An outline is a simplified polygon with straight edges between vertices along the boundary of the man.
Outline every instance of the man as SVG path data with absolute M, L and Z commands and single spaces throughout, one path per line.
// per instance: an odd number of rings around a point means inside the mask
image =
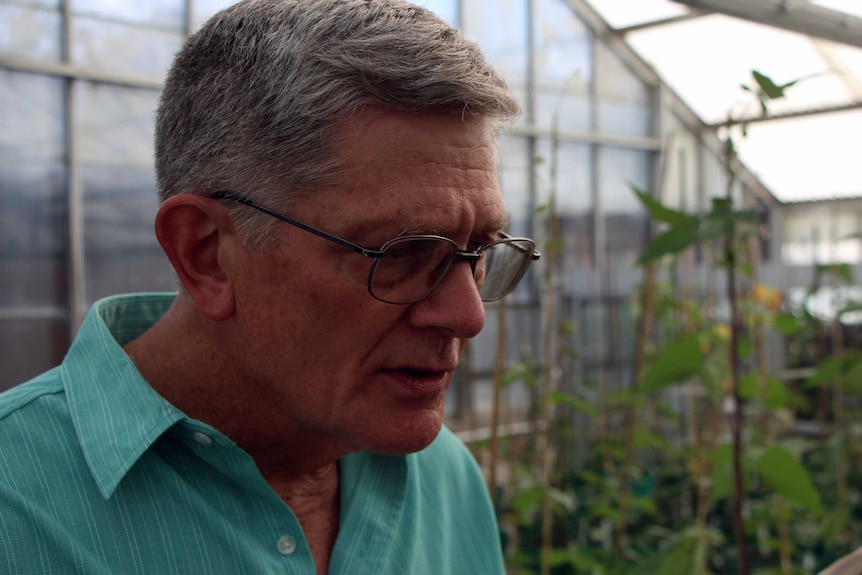
M 505 236 L 506 215 L 495 171 L 494 133 L 500 122 L 517 113 L 517 104 L 476 48 L 429 12 L 395 0 L 247 0 L 216 15 L 182 48 L 169 74 L 156 121 L 156 166 L 161 202 L 155 232 L 181 283 L 180 294 L 136 294 L 105 299 L 94 306 L 63 364 L 0 398 L 0 573 L 216 573 L 474 574 L 503 572 L 497 527 L 481 475 L 468 451 L 442 425 L 443 399 L 464 344 L 484 327 L 483 303 L 509 294 L 538 255 L 531 241 Z

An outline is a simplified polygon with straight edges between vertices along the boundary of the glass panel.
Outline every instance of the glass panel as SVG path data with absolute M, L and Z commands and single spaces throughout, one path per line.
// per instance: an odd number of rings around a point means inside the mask
M 862 259 L 862 244 L 857 236 L 860 230 L 860 213 L 849 203 L 839 207 L 830 206 L 827 202 L 799 207 L 795 206 L 785 209 L 783 221 L 783 258 L 786 263 L 805 265 L 857 263 Z
M 642 211 L 641 204 L 632 191 L 632 185 L 642 190 L 652 190 L 650 179 L 650 165 L 651 153 L 642 151 L 605 147 L 599 149 L 600 164 L 600 179 L 601 185 L 600 192 L 602 199 L 603 210 L 606 214 L 613 213 L 629 213 Z
M 619 28 L 681 15 L 688 13 L 689 9 L 670 0 L 591 0 L 590 5 L 602 15 L 612 27 Z
M 635 262 L 643 249 L 647 227 L 647 219 L 646 212 L 632 191 L 632 185 L 642 190 L 651 190 L 650 177 L 650 153 L 645 152 L 603 147 L 599 151 L 600 190 L 602 211 L 606 221 L 606 237 L 607 245 L 604 252 L 612 265 L 629 265 Z
M 536 324 L 533 316 L 537 309 L 521 306 L 507 306 L 505 319 L 506 341 L 506 358 L 509 365 L 522 360 L 538 361 L 536 350 L 540 349 L 539 340 L 542 334 L 536 333 Z M 495 366 L 497 344 L 500 328 L 500 315 L 498 305 L 490 305 L 487 309 L 485 327 L 479 335 L 470 342 L 470 359 L 472 363 L 471 370 L 473 374 L 492 374 Z M 525 384 L 520 380 L 508 385 L 501 398 L 501 403 L 510 403 L 512 407 L 526 408 L 529 404 Z
M 89 303 L 108 295 L 131 291 L 158 291 L 175 289 L 175 283 L 166 259 L 154 237 L 153 222 L 157 207 L 152 154 L 153 111 L 157 105 L 158 92 L 149 90 L 125 88 L 82 82 L 76 86 L 82 167 L 81 177 L 84 193 L 85 299 Z
M 607 313 L 607 306 L 600 301 L 596 301 L 592 299 L 580 299 L 577 303 L 578 308 L 577 325 L 582 327 L 577 331 L 580 336 L 580 347 L 579 351 L 584 361 L 585 372 L 585 381 L 593 384 L 597 381 L 593 370 L 607 355 L 608 344 L 606 334 L 608 325 L 610 320 Z
M 89 305 L 99 298 L 114 294 L 135 291 L 170 291 L 176 289 L 176 282 L 168 262 L 154 236 L 153 223 L 157 207 L 153 170 L 140 169 L 84 166 L 82 170 L 85 204 L 84 228 L 86 301 Z
M 50 319 L 48 320 L 0 320 L 0 363 L 3 367 L 0 371 L 0 390 L 5 390 L 25 381 L 60 363 L 70 343 L 68 332 L 67 321 L 62 319 Z
M 183 33 L 151 29 L 85 18 L 72 18 L 72 62 L 77 65 L 102 69 L 128 74 L 135 74 L 160 78 L 165 75 L 176 53 L 184 41 Z
M 542 203 L 547 203 L 548 193 L 553 188 L 556 192 L 556 203 L 559 220 L 559 231 L 563 238 L 562 263 L 563 269 L 569 269 L 591 265 L 594 241 L 593 219 L 593 205 L 590 146 L 583 143 L 561 142 L 556 152 L 556 159 L 552 158 L 553 153 L 551 140 L 539 140 L 538 152 L 540 163 L 537 168 L 538 182 L 538 190 Z M 556 164 L 556 179 L 552 181 L 552 161 Z
M 117 0 L 69 0 L 73 14 L 78 14 L 135 23 L 146 24 L 169 27 L 178 31 L 183 29 L 184 23 L 184 8 L 185 0 L 150 0 L 134 2 L 117 2 Z
M 507 305 L 505 319 L 506 341 L 506 355 L 510 365 L 515 362 L 525 360 L 535 362 L 540 362 L 541 339 L 543 335 L 539 330 L 539 323 L 537 319 L 538 308 L 522 305 Z M 498 307 L 489 307 L 486 317 L 486 325 L 480 337 L 484 337 L 488 345 L 483 355 L 474 352 L 474 356 L 478 361 L 476 365 L 479 370 L 493 371 L 496 358 L 495 354 L 499 335 L 499 323 L 500 315 Z M 507 304 L 512 303 L 507 300 Z
M 711 207 L 714 198 L 725 198 L 727 195 L 727 174 L 726 169 L 721 159 L 709 151 L 705 147 L 701 147 L 698 161 L 698 168 L 700 172 L 700 176 L 698 179 L 698 185 L 703 187 L 701 211 L 708 211 Z
M 61 4 L 61 0 L 0 0 L 0 4 L 20 5 L 21 6 L 39 7 L 59 10 Z
M 706 202 L 703 196 L 703 188 L 698 185 L 697 177 L 699 143 L 693 134 L 681 126 L 675 126 L 667 131 L 674 136 L 669 141 L 664 159 L 664 172 L 660 200 L 669 207 L 689 213 L 704 212 Z
M 538 144 L 537 172 L 539 176 L 538 191 L 543 202 L 547 202 L 548 192 L 553 188 L 556 192 L 557 211 L 561 213 L 581 213 L 592 208 L 593 203 L 591 189 L 590 146 L 582 143 L 568 142 L 560 142 L 555 153 L 551 140 L 541 139 Z M 552 169 L 556 171 L 556 175 L 552 175 Z
M 57 78 L 21 73 L 0 69 L 0 158 L 6 162 L 24 160 L 61 161 L 65 156 L 63 118 L 63 81 Z
M 510 219 L 510 224 L 508 230 L 511 235 L 532 235 L 532 219 L 533 209 L 530 197 L 530 167 L 532 160 L 529 155 L 529 146 L 526 138 L 510 135 L 502 135 L 498 140 L 500 151 L 500 162 L 499 171 L 502 193 Z
M 782 229 L 783 242 L 782 251 L 783 261 L 788 264 L 805 265 L 815 265 L 822 262 L 818 262 L 818 253 L 819 243 L 822 238 L 822 228 L 828 224 L 829 220 L 828 207 L 821 205 L 806 206 L 804 210 L 794 207 L 786 208 L 784 215 Z
M 590 117 L 589 96 L 592 79 L 591 59 L 592 55 L 591 36 L 585 25 L 573 15 L 572 9 L 559 0 L 536 0 L 535 5 L 535 53 L 536 95 L 535 124 L 544 128 L 558 127 L 564 131 L 588 131 L 592 129 Z
M 58 12 L 0 4 L 0 55 L 26 59 L 58 61 L 62 58 L 62 49 L 60 41 L 62 34 L 62 22 Z
M 153 167 L 153 115 L 158 103 L 158 92 L 154 90 L 127 88 L 87 82 L 77 82 L 75 86 L 76 118 L 78 122 L 80 156 L 82 163 L 117 166 Z
M 650 93 L 647 87 L 614 55 L 604 46 L 597 44 L 596 51 L 597 72 L 596 79 L 598 98 L 598 132 L 622 136 L 649 137 L 652 131 L 650 103 Z
M 481 47 L 485 55 L 503 76 L 510 88 L 523 106 L 527 97 L 528 73 L 528 57 L 527 3 L 523 0 L 463 0 L 465 9 L 463 27 L 467 37 L 477 42 Z
M 235 3 L 237 0 L 188 0 L 192 5 L 192 30 L 197 30 L 211 17 L 217 12 Z
M 862 48 L 840 44 L 836 44 L 831 47 L 834 52 L 853 75 L 857 77 L 862 77 Z
M 67 236 L 65 188 L 63 110 L 63 81 L 56 78 L 0 70 L 0 308 L 21 307 L 35 308 L 44 307 L 66 306 L 66 269 L 65 259 Z
M 460 26 L 458 11 L 458 4 L 457 0 L 418 0 L 413 3 L 426 8 L 436 14 L 452 26 Z
M 498 139 L 501 157 L 499 171 L 502 192 L 510 220 L 508 231 L 511 235 L 535 238 L 536 234 L 534 227 L 534 202 L 531 196 L 532 160 L 528 138 L 505 134 Z M 532 265 L 514 292 L 506 298 L 510 302 L 527 298 L 534 288 L 534 277 L 536 266 Z
M 65 168 L 59 164 L 22 164 L 3 161 L 0 165 L 0 308 L 66 308 L 68 299 L 66 253 L 68 240 Z

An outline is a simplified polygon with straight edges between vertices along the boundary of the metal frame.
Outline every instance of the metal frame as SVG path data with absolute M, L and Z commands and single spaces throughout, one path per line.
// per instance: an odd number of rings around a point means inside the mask
M 658 89 L 660 98 L 666 108 L 670 110 L 698 139 L 705 149 L 718 158 L 722 158 L 722 144 L 714 128 L 704 123 L 682 98 L 663 82 L 653 67 L 646 62 L 627 42 L 620 31 L 611 27 L 593 7 L 588 0 L 563 0 L 578 14 L 591 30 L 596 38 L 603 40 L 615 55 L 623 61 L 641 81 Z M 739 182 L 759 200 L 769 205 L 776 205 L 780 203 L 772 193 L 745 165 L 735 159 L 732 163 L 733 170 Z
M 839 43 L 862 47 L 862 18 L 800 0 L 675 0 L 673 1 L 693 8 L 720 13 L 767 25 L 781 28 Z
M 68 320 L 69 333 L 75 334 L 86 312 L 85 257 L 83 241 L 83 201 L 79 170 L 79 153 L 75 117 L 74 87 L 77 82 L 85 81 L 157 91 L 161 89 L 164 81 L 160 78 L 90 69 L 72 64 L 69 28 L 71 17 L 71 0 L 63 0 L 59 10 L 62 19 L 63 48 L 62 59 L 58 62 L 28 60 L 20 58 L 0 57 L 0 69 L 66 78 L 64 119 L 67 151 L 69 218 L 69 283 L 68 313 L 57 307 L 46 309 L 27 308 L 0 312 L 1 318 L 38 319 L 46 317 L 62 317 Z M 610 28 L 598 15 L 587 0 L 559 0 L 572 9 L 587 26 L 596 42 L 601 42 L 623 61 L 646 86 L 654 92 L 653 112 L 658 123 L 664 110 L 670 109 L 699 139 L 706 148 L 717 154 L 720 150 L 720 143 L 711 127 L 703 124 L 685 103 L 664 84 L 652 68 L 639 57 L 625 42 L 622 31 Z M 662 146 L 660 137 L 636 138 L 597 133 L 595 126 L 588 132 L 554 131 L 520 123 L 508 129 L 509 134 L 526 138 L 529 152 L 534 157 L 538 138 L 556 139 L 560 141 L 586 143 L 592 147 L 593 174 L 598 175 L 595 165 L 601 148 L 610 147 L 649 152 L 658 156 Z M 740 179 L 748 189 L 768 203 L 774 203 L 772 195 L 744 166 L 736 165 Z M 524 104 L 528 117 L 533 117 L 536 80 L 532 55 L 528 60 L 527 100 Z M 533 21 L 536 3 L 532 0 L 526 0 L 528 4 L 527 30 L 528 48 L 533 54 L 534 37 Z M 185 32 L 190 34 L 195 10 L 195 0 L 185 0 Z M 536 203 L 535 166 L 530 164 L 533 175 L 529 180 L 531 202 Z M 593 195 L 599 196 L 601 183 L 594 179 L 591 185 Z M 593 211 L 601 211 L 601 198 L 594 201 Z M 463 19 L 463 3 L 459 2 L 459 17 Z

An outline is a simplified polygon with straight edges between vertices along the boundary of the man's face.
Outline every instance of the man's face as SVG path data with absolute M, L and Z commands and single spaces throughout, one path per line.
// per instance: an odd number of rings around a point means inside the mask
M 441 425 L 445 394 L 465 343 L 484 327 L 484 309 L 467 263 L 458 261 L 440 287 L 423 301 L 405 306 L 379 302 L 366 291 L 371 259 L 286 224 L 277 228 L 279 242 L 273 250 L 248 252 L 237 278 L 237 323 L 247 344 L 243 353 L 246 380 L 262 404 L 254 408 L 266 420 L 308 442 L 309 448 L 331 445 L 396 454 L 420 450 L 434 439 Z M 507 218 L 497 180 L 493 135 L 484 122 L 439 115 L 413 115 L 387 112 L 366 114 L 346 125 L 344 186 L 312 192 L 288 209 L 287 215 L 369 248 L 378 248 L 388 240 L 403 234 L 435 234 L 453 239 L 461 249 L 471 249 L 493 240 Z

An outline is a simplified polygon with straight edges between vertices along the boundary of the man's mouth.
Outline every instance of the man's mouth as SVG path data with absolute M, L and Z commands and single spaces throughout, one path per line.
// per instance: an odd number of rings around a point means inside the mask
M 442 372 L 429 370 L 419 369 L 401 369 L 401 371 L 412 377 L 422 378 L 435 376 Z
M 426 400 L 437 398 L 446 391 L 450 379 L 448 370 L 444 370 L 415 367 L 402 367 L 382 371 L 398 384 L 395 389 L 397 394 L 414 399 Z

